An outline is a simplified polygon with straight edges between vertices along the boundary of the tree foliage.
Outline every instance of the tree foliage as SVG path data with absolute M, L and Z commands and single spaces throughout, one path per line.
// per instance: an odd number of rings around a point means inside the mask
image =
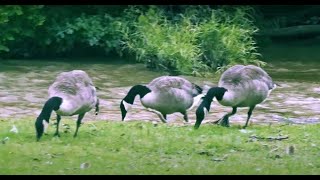
M 0 52 L 9 52 L 10 50 L 8 46 L 9 43 L 16 40 L 27 37 L 36 37 L 35 31 L 39 26 L 43 25 L 45 20 L 45 16 L 40 12 L 43 6 L 28 6 L 8 5 L 4 5 L 6 6 L 1 6 L 0 11 Z
M 65 56 L 70 54 L 81 56 L 91 51 L 95 54 L 104 55 L 112 53 L 120 55 L 132 55 L 137 61 L 145 63 L 151 68 L 174 72 L 176 74 L 184 74 L 205 75 L 234 64 L 263 64 L 258 59 L 259 55 L 256 50 L 256 45 L 253 36 L 258 29 L 252 22 L 251 12 L 252 8 L 245 6 L 192 6 L 188 5 L 178 6 L 96 6 L 92 5 L 84 6 L 13 6 L 0 6 L 0 25 L 1 29 L 0 52 L 3 57 L 12 58 L 28 58 Z

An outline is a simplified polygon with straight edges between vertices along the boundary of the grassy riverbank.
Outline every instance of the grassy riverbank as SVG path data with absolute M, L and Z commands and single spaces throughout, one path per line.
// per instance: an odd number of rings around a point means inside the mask
M 154 124 L 140 121 L 130 122 L 101 121 L 85 122 L 80 128 L 77 139 L 72 137 L 75 126 L 75 121 L 65 118 L 61 124 L 61 138 L 53 138 L 54 126 L 49 127 L 48 135 L 44 136 L 39 143 L 35 141 L 34 119 L 25 119 L 14 122 L 8 119 L 0 119 L 0 137 L 3 141 L 0 145 L 0 174 L 319 174 L 320 170 L 319 148 L 320 140 L 317 135 L 320 125 L 299 125 L 281 124 L 268 126 L 264 125 L 253 125 L 244 131 L 236 125 L 228 128 L 208 124 L 201 126 L 199 130 L 194 130 L 192 125 L 184 126 L 179 126 L 167 124 Z M 18 128 L 18 133 L 9 132 L 13 124 Z M 64 132 L 63 123 L 68 124 L 70 128 L 67 133 Z

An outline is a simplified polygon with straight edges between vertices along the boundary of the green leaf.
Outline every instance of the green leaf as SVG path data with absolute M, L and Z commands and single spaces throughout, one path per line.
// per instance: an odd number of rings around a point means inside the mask
M 16 39 L 11 35 L 7 35 L 6 38 L 6 39 L 11 41 Z
M 71 29 L 67 29 L 66 32 L 66 34 L 73 34 L 74 31 Z
M 0 51 L 10 52 L 8 51 L 10 51 L 8 47 L 3 45 L 0 45 Z

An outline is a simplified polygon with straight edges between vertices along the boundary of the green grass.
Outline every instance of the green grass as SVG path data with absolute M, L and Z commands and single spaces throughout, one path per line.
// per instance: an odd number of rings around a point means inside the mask
M 97 121 L 93 122 L 85 122 L 80 128 L 77 139 L 72 137 L 75 127 L 75 121 L 63 118 L 62 123 L 68 123 L 71 128 L 68 133 L 64 133 L 61 125 L 61 138 L 53 137 L 54 126 L 49 127 L 48 135 L 43 136 L 39 143 L 35 141 L 34 119 L 25 119 L 13 122 L 20 132 L 16 134 L 8 131 L 12 128 L 13 120 L 5 119 L 0 121 L 0 140 L 9 137 L 7 141 L 0 143 L 0 174 L 320 174 L 320 165 L 319 150 L 320 140 L 318 134 L 320 125 L 263 125 L 253 125 L 248 128 L 250 133 L 239 132 L 239 126 L 235 125 L 229 128 L 205 124 L 195 131 L 192 126 L 179 126 L 159 123 L 157 127 L 150 123 L 138 121 L 132 122 Z M 258 140 L 250 138 L 251 134 L 261 137 L 280 136 L 289 135 L 289 139 L 271 141 L 265 140 Z M 286 153 L 289 146 L 294 146 L 294 154 Z M 80 168 L 81 163 L 89 163 L 89 168 Z

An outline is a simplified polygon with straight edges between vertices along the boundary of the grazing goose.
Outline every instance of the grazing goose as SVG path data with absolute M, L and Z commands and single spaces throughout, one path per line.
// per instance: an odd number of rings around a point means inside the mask
M 46 131 L 52 111 L 54 110 L 57 115 L 57 124 L 56 129 L 55 136 L 59 136 L 59 123 L 61 119 L 61 116 L 69 116 L 78 115 L 77 125 L 74 137 L 78 136 L 77 135 L 78 129 L 84 116 L 86 112 L 90 111 L 91 109 L 95 107 L 95 114 L 97 115 L 99 111 L 99 100 L 96 94 L 96 88 L 93 84 L 91 79 L 85 71 L 79 70 L 72 70 L 74 71 L 60 73 L 56 78 L 55 82 L 48 88 L 49 98 L 44 105 L 42 110 L 40 114 L 37 118 L 35 123 L 37 142 L 41 138 L 42 134 Z
M 188 118 L 187 111 L 194 107 L 199 101 L 194 101 L 194 98 L 200 100 L 198 97 L 202 95 L 202 88 L 195 84 L 190 82 L 183 78 L 175 76 L 161 76 L 153 80 L 147 85 L 136 85 L 131 88 L 125 98 L 121 101 L 120 105 L 120 109 L 122 114 L 122 121 L 123 121 L 129 109 L 133 103 L 136 95 L 140 95 L 140 99 L 143 106 L 147 108 L 148 110 L 157 114 L 164 123 L 166 123 L 166 118 L 167 114 L 171 114 L 177 112 L 179 112 L 184 115 L 184 120 L 188 123 Z
M 228 118 L 236 113 L 238 107 L 249 107 L 248 116 L 245 124 L 243 128 L 246 128 L 251 115 L 256 105 L 262 102 L 267 98 L 270 93 L 276 86 L 269 75 L 261 68 L 253 65 L 243 66 L 245 65 L 235 65 L 224 72 L 221 77 L 219 81 L 218 87 L 214 87 L 209 90 L 204 98 L 202 102 L 196 111 L 196 122 L 194 128 L 198 129 L 200 125 L 206 114 L 209 112 L 211 103 L 215 96 L 220 104 L 224 106 L 228 106 L 233 108 L 232 112 L 225 115 L 218 122 L 223 126 L 229 126 L 229 122 Z

